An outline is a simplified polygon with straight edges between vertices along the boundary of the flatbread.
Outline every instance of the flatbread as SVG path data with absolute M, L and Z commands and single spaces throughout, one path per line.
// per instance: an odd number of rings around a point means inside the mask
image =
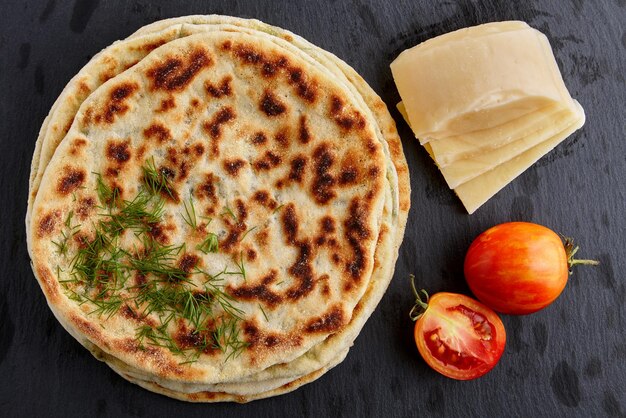
M 30 216 L 33 203 L 41 182 L 44 171 L 61 141 L 66 135 L 81 104 L 92 92 L 112 77 L 133 66 L 153 50 L 171 40 L 178 38 L 180 31 L 180 25 L 175 25 L 157 32 L 131 40 L 118 41 L 94 56 L 65 87 L 53 105 L 40 130 L 33 154 L 29 179 L 29 192 L 26 219 L 26 224 L 30 224 Z
M 400 170 L 403 183 L 401 187 L 402 192 L 406 192 L 408 188 L 408 175 L 406 169 L 406 164 L 403 157 L 399 140 L 395 131 L 395 127 L 388 114 L 384 105 L 365 83 L 352 71 L 342 62 L 343 66 L 342 70 L 346 72 L 351 81 L 356 84 L 358 89 L 364 92 L 369 105 L 373 108 L 375 112 L 383 122 L 392 122 L 385 130 L 385 134 L 390 140 L 390 148 L 391 152 L 396 157 L 401 157 L 393 161 Z M 370 300 L 374 300 L 374 307 L 386 287 L 388 280 L 383 278 L 383 284 L 377 283 L 375 287 L 375 297 L 365 300 L 371 302 L 365 307 L 369 310 L 372 303 Z M 408 209 L 408 193 L 405 194 L 399 193 L 402 201 L 402 205 L 393 207 L 397 208 L 400 207 L 401 212 L 400 217 L 406 219 L 406 212 Z M 395 248 L 392 248 L 391 254 L 396 253 L 392 256 L 394 260 L 397 255 L 397 245 L 399 245 L 399 239 L 396 237 L 394 244 Z M 369 313 L 360 316 L 365 319 L 358 322 L 364 322 Z M 355 328 L 357 334 L 361 327 L 356 324 Z M 404 224 L 400 218 L 401 229 L 403 230 Z M 398 209 L 393 209 L 396 217 Z M 313 359 L 308 363 L 316 363 Z M 397 189 L 393 191 L 397 194 Z M 401 233 L 399 235 L 401 240 Z M 333 58 L 328 54 L 331 59 Z

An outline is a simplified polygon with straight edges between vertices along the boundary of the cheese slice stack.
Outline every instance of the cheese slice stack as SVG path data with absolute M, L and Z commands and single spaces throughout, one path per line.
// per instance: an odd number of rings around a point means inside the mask
M 440 169 L 449 187 L 455 191 L 470 214 L 585 123 L 584 111 L 577 101 L 572 99 L 563 81 L 548 40 L 542 33 L 519 21 L 489 23 L 459 30 L 431 39 L 401 53 L 391 64 L 391 69 L 402 100 L 397 106 L 416 136 Z

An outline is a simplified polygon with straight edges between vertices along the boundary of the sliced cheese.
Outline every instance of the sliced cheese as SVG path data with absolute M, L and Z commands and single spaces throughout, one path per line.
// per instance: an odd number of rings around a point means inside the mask
M 426 49 L 469 38 L 478 38 L 496 33 L 500 33 L 510 31 L 514 31 L 527 29 L 531 27 L 526 22 L 520 21 L 503 21 L 501 22 L 491 22 L 470 27 L 463 28 L 434 37 L 423 42 L 410 49 L 411 50 Z
M 548 128 L 538 134 L 536 138 L 544 138 L 541 142 L 522 153 L 454 188 L 455 192 L 462 202 L 469 214 L 471 214 L 494 195 L 570 135 L 584 125 L 585 119 L 584 109 L 574 100 L 575 114 L 567 111 L 568 117 L 557 124 L 563 129 L 550 136 L 552 130 Z M 431 144 L 425 144 L 424 148 L 436 163 Z M 399 104 L 397 108 L 410 126 L 405 108 Z
M 461 135 L 454 136 L 435 141 L 428 142 L 435 156 L 435 160 L 440 167 L 445 167 L 457 161 L 475 156 L 492 150 L 518 140 L 539 130 L 554 117 L 564 111 L 563 106 L 554 104 L 493 128 L 476 131 Z M 398 108 L 405 108 L 398 103 Z M 574 108 L 572 107 L 571 114 Z
M 580 117 L 574 123 L 558 134 L 557 134 L 507 162 L 498 166 L 490 171 L 479 176 L 461 185 L 454 190 L 462 202 L 469 214 L 471 214 L 499 191 L 536 162 L 574 132 L 584 125 L 585 117 L 582 107 L 578 106 Z
M 449 187 L 453 189 L 470 180 L 510 160 L 538 144 L 562 132 L 577 121 L 581 117 L 578 113 L 565 109 L 553 116 L 551 120 L 546 120 L 542 123 L 535 124 L 535 131 L 520 138 L 501 147 L 493 149 L 453 163 L 444 167 L 439 166 L 442 173 Z M 436 154 L 433 150 L 433 155 L 437 158 Z M 431 145 L 430 143 L 425 145 L 427 147 Z
M 497 126 L 554 103 L 563 103 L 571 99 L 563 83 L 548 43 L 540 32 L 528 27 L 522 29 L 499 31 L 492 30 L 499 24 L 495 23 L 490 26 L 490 32 L 481 36 L 458 36 L 451 42 L 438 41 L 430 47 L 426 44 L 404 51 L 390 66 L 415 134 L 421 143 Z M 480 32 L 479 26 L 472 33 Z M 499 25 L 510 25 L 509 21 Z M 517 22 L 512 25 L 522 27 Z
M 584 110 L 570 95 L 565 85 L 547 38 L 524 23 L 514 21 L 493 23 L 456 31 L 425 42 L 402 53 L 390 66 L 402 99 L 398 108 L 416 136 L 435 162 L 449 185 L 459 197 L 470 214 L 535 162 L 585 123 Z

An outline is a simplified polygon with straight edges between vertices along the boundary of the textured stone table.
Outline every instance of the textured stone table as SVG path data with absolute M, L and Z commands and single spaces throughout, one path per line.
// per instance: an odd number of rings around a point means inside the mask
M 626 416 L 626 256 L 626 82 L 626 2 L 622 0 L 523 1 L 379 1 L 353 0 L 276 2 L 267 0 L 245 1 L 3 0 L 0 9 L 0 293 L 0 414 L 4 416 L 223 416 L 483 416 Z M 386 101 L 398 123 L 411 171 L 412 204 L 407 231 L 391 286 L 344 362 L 322 378 L 288 395 L 247 404 L 192 405 L 158 396 L 124 381 L 75 342 L 54 319 L 30 270 L 26 248 L 24 222 L 29 166 L 37 132 L 52 103 L 70 78 L 100 49 L 155 20 L 178 15 L 211 13 L 253 17 L 289 29 L 344 59 L 358 71 Z M 399 98 L 387 67 L 400 51 L 428 38 L 465 26 L 505 19 L 523 19 L 549 36 L 568 88 L 587 111 L 587 124 L 475 213 L 468 216 L 393 107 Z M 473 237 L 491 225 L 512 220 L 535 221 L 578 239 L 582 256 L 599 258 L 601 267 L 577 269 L 562 296 L 545 311 L 526 317 L 503 317 L 508 335 L 506 351 L 496 369 L 478 381 L 458 382 L 441 377 L 426 366 L 415 349 L 408 312 L 413 302 L 407 275 L 415 272 L 421 286 L 433 291 L 469 292 L 462 275 L 463 256 Z

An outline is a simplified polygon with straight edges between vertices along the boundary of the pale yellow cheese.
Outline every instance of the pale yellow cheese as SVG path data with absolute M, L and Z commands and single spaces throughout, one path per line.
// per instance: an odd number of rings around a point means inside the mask
M 490 33 L 479 36 L 457 36 L 452 42 L 433 42 L 431 47 L 423 45 L 404 51 L 391 65 L 393 76 L 407 111 L 412 128 L 422 144 L 434 140 L 497 126 L 555 103 L 565 103 L 571 99 L 563 82 L 545 36 L 530 27 L 499 32 L 492 29 L 498 24 L 492 24 Z
M 558 134 L 574 123 L 579 119 L 579 113 L 565 109 L 554 115 L 549 119 L 534 125 L 537 130 L 501 147 L 497 148 L 463 159 L 457 161 L 444 167 L 439 166 L 442 173 L 449 187 L 453 189 L 474 178 L 509 160 L 551 137 Z M 433 155 L 437 158 L 434 148 L 430 147 L 433 151 Z M 427 146 L 434 144 L 428 143 Z
M 454 190 L 462 202 L 469 214 L 471 214 L 499 191 L 536 162 L 574 132 L 584 125 L 585 119 L 583 108 L 578 106 L 580 113 L 580 117 L 570 126 L 566 129 L 507 162 L 498 166 L 492 170 L 477 177 L 461 185 Z
M 469 38 L 477 38 L 495 33 L 499 33 L 509 31 L 516 31 L 531 28 L 526 22 L 520 21 L 504 21 L 500 22 L 491 22 L 470 27 L 463 28 L 431 38 L 410 49 L 413 50 L 431 48 L 444 44 Z
M 554 104 L 547 107 L 489 129 L 480 130 L 429 142 L 437 163 L 441 167 L 445 167 L 459 160 L 469 158 L 479 154 L 483 154 L 497 148 L 518 140 L 539 130 L 554 117 L 564 111 L 563 106 Z M 573 113 L 573 107 L 568 112 Z
M 402 100 L 398 107 L 419 140 L 442 172 L 450 188 L 454 189 L 470 214 L 545 154 L 583 125 L 585 120 L 583 109 L 570 95 L 565 85 L 547 38 L 524 23 L 512 21 L 493 23 L 456 31 L 425 42 L 402 53 L 390 66 Z
M 574 132 L 584 125 L 585 119 L 584 109 L 574 100 L 575 112 L 573 119 L 569 119 L 570 123 L 560 131 L 550 136 L 551 129 L 544 130 L 536 136 L 544 140 L 524 152 L 515 156 L 509 160 L 458 186 L 454 190 L 462 202 L 469 214 L 471 214 L 504 187 L 531 166 L 544 155 L 550 151 Z M 405 108 L 399 103 L 398 109 L 410 126 Z M 434 161 L 434 155 L 430 144 L 425 144 L 424 147 Z

